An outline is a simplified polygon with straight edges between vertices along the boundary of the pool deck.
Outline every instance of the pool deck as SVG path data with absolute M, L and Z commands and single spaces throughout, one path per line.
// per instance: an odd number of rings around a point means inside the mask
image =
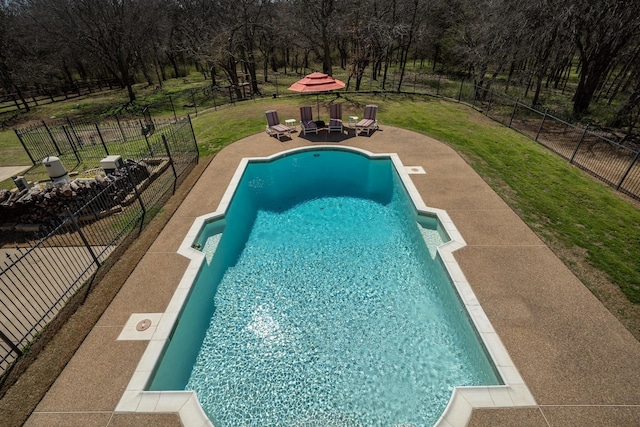
M 427 206 L 446 210 L 468 245 L 454 254 L 477 297 L 538 404 L 534 407 L 474 410 L 468 426 L 640 426 L 640 344 L 454 150 L 436 140 L 408 131 L 383 125 L 369 136 L 347 137 L 293 134 L 292 140 L 279 141 L 263 132 L 246 138 L 227 147 L 214 158 L 128 279 L 120 291 L 26 423 L 27 427 L 76 426 L 182 426 L 177 414 L 116 413 L 115 409 L 149 341 L 116 341 L 132 313 L 163 313 L 189 263 L 177 250 L 196 217 L 215 211 L 242 157 L 268 156 L 284 150 L 321 143 L 353 146 L 376 153 L 397 153 L 405 166 L 421 166 L 426 173 L 410 175 Z

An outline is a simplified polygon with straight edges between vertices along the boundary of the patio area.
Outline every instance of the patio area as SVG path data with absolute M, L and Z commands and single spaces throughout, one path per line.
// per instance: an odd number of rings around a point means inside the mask
M 250 136 L 223 149 L 212 161 L 126 282 L 79 349 L 25 424 L 30 427 L 49 426 L 183 426 L 177 414 L 120 413 L 115 410 L 149 341 L 116 341 L 132 313 L 162 313 L 165 309 L 190 261 L 176 252 L 196 217 L 215 211 L 241 159 L 266 156 L 288 149 L 319 143 L 349 145 L 376 153 L 397 153 L 405 166 L 421 166 L 426 173 L 410 176 L 427 206 L 446 210 L 468 245 L 454 253 L 455 257 L 487 315 L 537 402 L 537 407 L 474 410 L 469 426 L 637 426 L 640 418 L 640 343 L 604 307 L 461 157 L 446 145 L 423 135 L 383 125 L 368 136 L 326 134 L 301 136 L 297 133 L 281 142 L 263 132 Z

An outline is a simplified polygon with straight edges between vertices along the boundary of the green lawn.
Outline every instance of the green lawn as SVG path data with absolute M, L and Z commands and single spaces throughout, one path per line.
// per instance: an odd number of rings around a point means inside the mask
M 479 113 L 461 104 L 426 98 L 389 95 L 342 95 L 344 116 L 362 111 L 365 104 L 374 102 L 380 106 L 379 115 L 381 123 L 401 127 L 429 135 L 448 144 L 458 151 L 472 166 L 551 247 L 563 251 L 560 255 L 571 268 L 576 258 L 582 257 L 592 266 L 605 273 L 611 281 L 617 284 L 631 302 L 640 305 L 640 209 L 603 184 L 587 175 L 521 134 L 489 120 Z M 248 135 L 264 131 L 265 121 L 264 110 L 277 108 L 281 119 L 298 116 L 298 106 L 315 102 L 315 97 L 282 97 L 248 101 L 198 113 L 198 117 L 193 117 L 194 128 L 202 155 L 213 155 L 225 146 Z M 12 131 L 0 133 L 1 165 L 29 163 Z M 335 93 L 320 96 L 321 111 L 327 112 L 327 103 L 337 98 Z M 585 283 L 589 278 L 576 272 Z
M 32 163 L 19 141 L 15 133 L 11 130 L 9 130 L 0 132 L 0 166 L 23 166 L 31 165 Z
M 457 149 L 485 179 L 538 234 L 549 243 L 578 252 L 584 252 L 590 264 L 606 273 L 622 290 L 629 300 L 637 305 L 640 301 L 640 209 L 625 200 L 613 190 L 519 133 L 487 120 L 479 114 L 461 105 L 439 102 L 396 102 L 385 104 L 384 122 L 431 135 Z
M 409 129 L 429 135 L 454 147 L 473 167 L 547 243 L 554 247 L 563 249 L 577 257 L 586 256 L 588 263 L 607 274 L 611 281 L 617 284 L 632 303 L 640 303 L 640 209 L 624 199 L 612 189 L 589 176 L 523 135 L 496 123 L 464 105 L 443 101 L 403 96 L 348 96 L 342 97 L 344 115 L 360 111 L 367 102 L 380 105 L 379 117 L 382 123 Z M 276 107 L 281 118 L 288 116 L 297 117 L 297 106 L 309 103 L 309 99 L 283 98 L 276 100 L 251 101 L 200 114 L 193 122 L 198 140 L 203 154 L 213 154 L 226 145 L 247 135 L 262 131 L 265 123 L 264 110 Z M 326 111 L 326 105 L 336 95 L 323 95 L 321 111 Z M 572 260 L 563 255 L 566 263 L 571 264 Z

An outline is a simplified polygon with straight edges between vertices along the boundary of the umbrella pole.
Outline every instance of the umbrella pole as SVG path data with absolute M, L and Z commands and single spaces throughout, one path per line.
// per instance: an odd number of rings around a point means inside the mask
M 317 94 L 317 120 L 320 120 L 319 105 L 319 94 Z

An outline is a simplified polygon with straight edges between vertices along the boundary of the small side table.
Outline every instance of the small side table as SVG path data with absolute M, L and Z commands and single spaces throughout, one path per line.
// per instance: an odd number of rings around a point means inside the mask
M 348 126 L 351 128 L 355 128 L 359 118 L 358 116 L 349 116 L 348 119 Z
M 296 119 L 286 119 L 284 124 L 293 130 L 297 130 Z

